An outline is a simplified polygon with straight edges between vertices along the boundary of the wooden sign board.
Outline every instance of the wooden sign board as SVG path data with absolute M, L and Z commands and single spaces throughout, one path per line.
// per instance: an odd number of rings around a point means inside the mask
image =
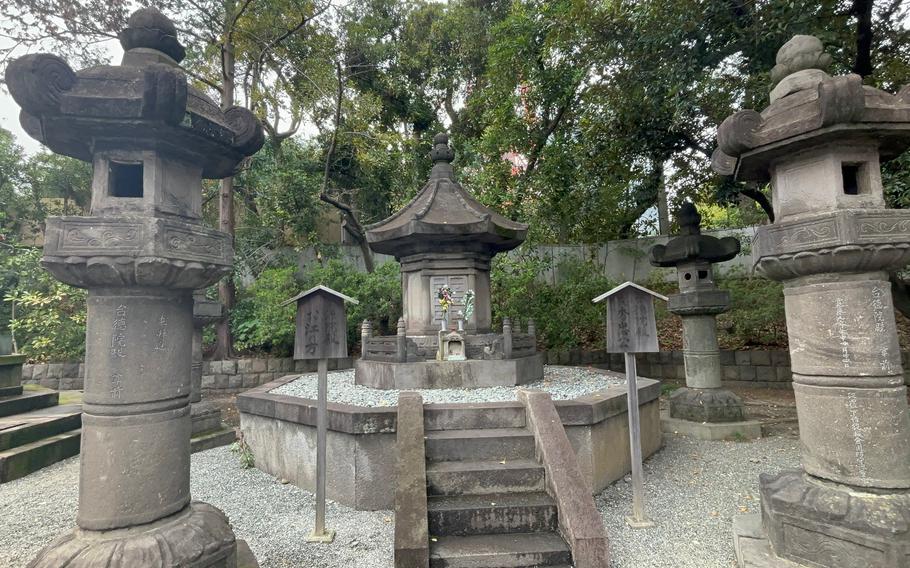
M 344 302 L 358 303 L 354 299 L 323 286 L 318 286 L 284 303 L 297 302 L 294 360 L 341 358 L 348 357 L 346 316 Z
M 638 353 L 659 351 L 653 300 L 658 298 L 666 301 L 666 297 L 630 282 L 628 282 L 594 299 L 595 304 L 607 299 L 608 303 L 606 326 L 607 351 L 617 353 Z

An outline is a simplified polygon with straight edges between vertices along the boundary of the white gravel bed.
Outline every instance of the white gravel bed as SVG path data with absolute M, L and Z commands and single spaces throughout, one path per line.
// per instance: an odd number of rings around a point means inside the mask
M 280 481 L 256 469 L 241 469 L 237 456 L 224 447 L 192 455 L 191 488 L 193 498 L 215 505 L 228 515 L 238 538 L 247 540 L 262 568 L 298 568 L 302 566 L 317 566 L 329 568 L 350 568 L 356 566 L 391 568 L 393 564 L 393 513 L 389 511 L 369 512 L 353 510 L 331 501 L 327 502 L 326 527 L 337 531 L 335 542 L 330 545 L 306 543 L 305 538 L 312 532 L 315 498 L 311 493 Z M 74 457 L 22 478 L 0 486 L 0 566 L 7 568 L 24 568 L 40 549 L 58 535 L 74 526 L 78 500 L 79 457 Z
M 647 513 L 657 524 L 653 529 L 631 530 L 623 522 L 631 510 L 631 484 L 623 480 L 606 489 L 595 501 L 605 520 L 614 568 L 718 568 L 735 566 L 731 530 L 733 515 L 759 511 L 758 474 L 798 466 L 798 440 L 791 435 L 748 442 L 704 442 L 668 434 L 663 450 L 645 462 Z M 238 538 L 247 539 L 263 568 L 297 568 L 302 566 L 391 568 L 393 564 L 393 516 L 390 511 L 360 512 L 329 501 L 326 526 L 337 531 L 336 542 L 329 546 L 305 543 L 312 528 L 314 496 L 255 469 L 240 469 L 237 457 L 224 447 L 195 454 L 192 458 L 192 496 L 221 508 L 230 518 Z M 23 568 L 42 546 L 75 524 L 79 463 L 77 456 L 0 487 L 0 567 Z
M 515 401 L 517 390 L 524 388 L 548 391 L 554 400 L 572 399 L 596 393 L 610 386 L 625 385 L 625 380 L 596 370 L 581 367 L 545 366 L 543 380 L 512 387 L 492 387 L 461 389 L 427 389 L 417 390 L 423 397 L 424 403 L 469 403 Z M 396 406 L 399 390 L 376 389 L 354 384 L 354 369 L 328 373 L 328 401 L 333 402 L 368 407 L 381 407 Z M 272 393 L 312 399 L 317 398 L 317 374 L 308 373 L 271 391 Z
M 663 449 L 644 463 L 646 515 L 657 525 L 649 529 L 630 529 L 625 522 L 625 517 L 631 514 L 631 486 L 629 476 L 609 487 L 596 498 L 596 504 L 603 517 L 610 543 L 612 559 L 611 566 L 617 568 L 721 568 L 736 566 L 732 536 L 732 519 L 734 515 L 760 512 L 758 477 L 760 473 L 772 473 L 799 466 L 798 437 L 787 435 L 740 443 L 701 441 L 677 435 L 665 434 Z

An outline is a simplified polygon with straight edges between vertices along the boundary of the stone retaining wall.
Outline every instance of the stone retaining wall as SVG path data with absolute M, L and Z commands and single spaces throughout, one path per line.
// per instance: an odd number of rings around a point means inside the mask
M 208 391 L 215 390 L 240 391 L 267 383 L 290 373 L 316 372 L 316 360 L 296 361 L 290 358 L 272 358 L 268 359 L 242 359 L 218 361 L 203 361 L 202 389 Z M 60 390 L 82 390 L 84 385 L 84 365 L 80 363 L 43 363 L 23 365 L 22 384 L 37 384 L 44 387 Z M 329 370 L 346 369 L 353 367 L 352 358 L 343 359 L 329 360 Z
M 295 361 L 291 358 L 245 359 L 203 362 L 203 390 L 240 391 L 266 383 L 292 372 L 316 372 L 316 361 Z M 784 350 L 721 351 L 721 361 L 724 382 L 730 385 L 744 386 L 790 388 L 791 376 L 789 351 Z M 48 364 L 27 364 L 23 366 L 22 384 L 37 384 L 49 388 L 63 390 L 83 389 L 84 367 L 83 363 L 52 363 Z M 616 371 L 624 370 L 622 354 L 609 354 L 602 350 L 573 350 L 543 351 L 544 364 L 561 365 L 595 365 Z M 637 355 L 638 372 L 642 376 L 658 379 L 685 380 L 685 375 L 682 350 Z M 329 360 L 329 370 L 346 369 L 353 367 L 353 358 Z M 902 351 L 902 364 L 905 371 L 905 382 L 910 386 L 910 351 Z

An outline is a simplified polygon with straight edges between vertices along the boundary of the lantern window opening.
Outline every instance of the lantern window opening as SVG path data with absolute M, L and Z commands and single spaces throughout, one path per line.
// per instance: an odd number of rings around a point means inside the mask
M 865 173 L 867 168 L 865 163 L 857 162 L 841 162 L 841 169 L 844 195 L 861 195 L 869 193 L 869 185 L 866 181 Z
M 707 279 L 708 277 L 708 271 L 706 270 L 698 270 L 698 279 L 700 280 Z
M 687 280 L 687 281 L 692 279 L 692 274 L 688 272 L 684 273 L 684 279 Z
M 143 187 L 143 172 L 144 170 L 142 161 L 136 162 L 116 161 L 110 160 L 108 170 L 108 192 L 111 197 L 126 198 L 142 198 L 144 194 Z

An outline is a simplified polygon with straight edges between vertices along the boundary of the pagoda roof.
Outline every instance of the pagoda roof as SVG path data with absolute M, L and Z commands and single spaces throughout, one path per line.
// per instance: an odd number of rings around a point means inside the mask
M 741 244 L 738 239 L 731 237 L 718 238 L 708 235 L 701 234 L 700 227 L 701 217 L 693 203 L 684 202 L 678 214 L 681 230 L 681 234 L 673 238 L 665 245 L 656 245 L 651 248 L 649 255 L 650 263 L 655 266 L 664 267 L 677 266 L 681 264 L 701 261 L 712 263 L 724 262 L 733 258 L 740 252 Z
M 434 139 L 434 146 L 431 156 L 435 161 L 429 180 L 409 204 L 385 220 L 367 227 L 367 241 L 374 251 L 399 257 L 422 252 L 434 252 L 442 246 L 449 252 L 462 250 L 495 253 L 510 250 L 520 245 L 527 236 L 528 225 L 508 219 L 477 201 L 455 178 L 451 162 L 454 158 L 454 153 L 448 145 L 448 136 L 439 133 Z

